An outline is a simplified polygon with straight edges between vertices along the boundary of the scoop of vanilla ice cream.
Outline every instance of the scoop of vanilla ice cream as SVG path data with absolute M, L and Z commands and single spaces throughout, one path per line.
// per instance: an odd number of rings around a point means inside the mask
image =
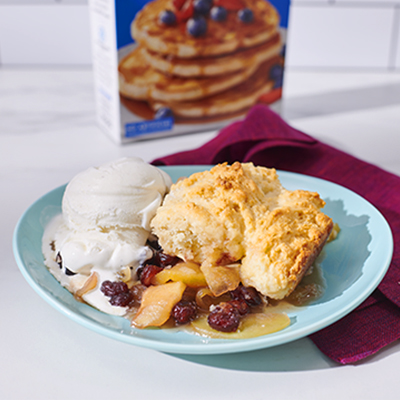
M 80 230 L 96 229 L 101 230 L 120 228 L 133 228 L 140 227 L 150 231 L 150 221 L 154 216 L 172 182 L 170 177 L 163 171 L 135 157 L 136 158 L 125 158 L 97 167 L 90 168 L 74 177 L 67 186 L 63 199 L 62 206 L 64 217 L 70 228 Z
M 123 315 L 126 310 L 122 307 L 113 307 L 100 290 L 101 284 L 106 280 L 115 281 L 120 279 L 121 271 L 128 268 L 135 272 L 140 263 L 152 256 L 152 251 L 145 245 L 150 235 L 150 223 L 172 183 L 171 178 L 163 171 L 146 163 L 139 158 L 124 158 L 95 168 L 91 168 L 75 176 L 66 187 L 62 203 L 62 214 L 55 217 L 46 227 L 42 241 L 42 249 L 46 264 L 50 271 L 61 284 L 74 294 L 81 288 L 94 272 L 98 279 L 96 287 L 81 296 L 85 301 L 100 310 L 115 315 Z

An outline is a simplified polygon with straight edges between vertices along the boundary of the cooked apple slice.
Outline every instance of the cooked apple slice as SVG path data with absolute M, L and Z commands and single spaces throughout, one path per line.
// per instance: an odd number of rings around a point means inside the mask
M 229 333 L 217 331 L 209 326 L 206 315 L 199 318 L 192 322 L 191 325 L 195 333 L 205 337 L 221 339 L 247 339 L 269 334 L 279 331 L 290 325 L 290 319 L 285 313 L 255 313 L 244 316 L 240 323 L 238 330 L 234 332 L 229 332 Z
M 207 285 L 204 275 L 200 269 L 199 265 L 193 262 L 182 262 L 170 268 L 166 268 L 161 271 L 155 275 L 152 279 L 152 284 L 156 285 L 160 285 L 168 282 L 169 281 L 180 281 L 184 283 L 190 287 L 203 287 Z
M 210 307 L 210 306 L 220 304 L 218 303 L 225 302 L 231 300 L 231 296 L 227 293 L 222 295 L 222 296 L 215 297 L 211 291 L 208 287 L 203 287 L 205 288 L 200 288 L 196 293 L 195 297 L 195 301 L 200 310 L 207 311 L 209 311 Z
M 183 282 L 177 281 L 179 282 L 172 282 L 157 286 L 150 286 L 144 291 L 140 307 L 136 315 L 132 321 L 132 326 L 142 329 L 151 326 L 161 326 L 170 318 L 171 311 L 175 304 L 179 302 L 181 299 L 186 286 Z
M 229 291 L 236 289 L 240 283 L 239 264 L 237 264 L 226 266 L 219 266 L 209 265 L 203 264 L 200 268 L 204 275 L 208 286 L 214 296 L 219 296 Z
M 83 286 L 84 287 L 82 287 L 76 291 L 74 295 L 77 300 L 82 301 L 82 296 L 87 293 L 95 289 L 98 283 L 98 274 L 94 271 L 85 282 Z

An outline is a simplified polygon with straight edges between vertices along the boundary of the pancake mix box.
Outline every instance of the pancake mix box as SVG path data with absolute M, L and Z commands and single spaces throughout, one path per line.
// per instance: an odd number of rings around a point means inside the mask
M 282 94 L 285 54 L 285 46 L 290 0 L 89 0 L 93 45 L 93 66 L 95 79 L 98 122 L 103 130 L 118 143 L 144 139 L 218 129 L 243 116 L 255 103 L 265 103 L 279 113 L 279 105 Z

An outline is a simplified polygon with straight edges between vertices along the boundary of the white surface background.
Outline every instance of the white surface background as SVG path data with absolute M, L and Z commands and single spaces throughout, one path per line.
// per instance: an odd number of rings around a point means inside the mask
M 0 201 L 1 217 L 0 268 L 2 300 L 0 304 L 0 400 L 145 399 L 203 400 L 208 399 L 277 399 L 281 400 L 398 399 L 398 367 L 400 363 L 400 343 L 396 342 L 373 356 L 355 365 L 339 366 L 320 353 L 309 339 L 305 338 L 286 345 L 250 353 L 208 357 L 173 356 L 117 342 L 95 333 L 70 320 L 55 310 L 37 295 L 24 280 L 16 265 L 12 252 L 11 239 L 16 222 L 28 206 L 45 193 L 69 180 L 77 173 L 85 168 L 124 156 L 140 156 L 148 161 L 166 154 L 197 147 L 213 137 L 215 133 L 202 133 L 135 143 L 123 146 L 115 145 L 96 127 L 92 72 L 90 68 L 3 68 L 0 72 Z M 400 74 L 390 73 L 294 71 L 289 70 L 286 78 L 284 114 L 292 125 L 328 143 L 400 175 Z

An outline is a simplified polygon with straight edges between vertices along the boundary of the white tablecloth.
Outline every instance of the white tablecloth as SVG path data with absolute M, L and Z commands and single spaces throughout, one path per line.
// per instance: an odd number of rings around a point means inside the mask
M 25 281 L 18 269 L 12 253 L 12 234 L 18 219 L 29 205 L 48 191 L 68 181 L 80 170 L 124 156 L 139 156 L 148 161 L 166 154 L 197 147 L 213 137 L 216 133 L 201 133 L 117 146 L 96 127 L 92 75 L 90 69 L 0 69 L 0 145 L 1 229 L 0 376 L 0 399 L 105 399 L 189 399 L 193 400 L 230 399 L 398 399 L 400 344 L 395 343 L 357 365 L 339 366 L 320 353 L 309 339 L 305 338 L 282 346 L 250 353 L 215 356 L 174 356 L 118 342 L 86 329 L 59 313 L 38 296 Z M 289 70 L 286 77 L 284 116 L 292 125 L 317 138 L 396 174 L 400 175 L 400 75 L 395 73 L 293 71 Z

